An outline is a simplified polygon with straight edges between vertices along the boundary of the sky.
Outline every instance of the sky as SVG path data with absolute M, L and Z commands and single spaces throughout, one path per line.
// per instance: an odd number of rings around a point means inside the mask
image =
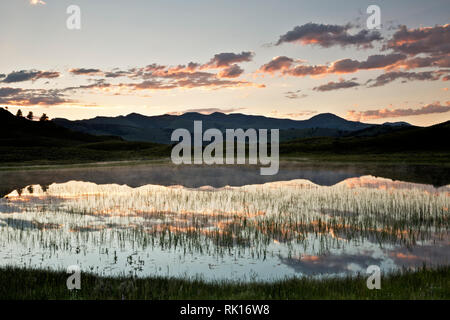
M 19 108 L 25 113 L 31 111 L 37 116 L 45 112 L 50 118 L 86 119 L 98 116 L 118 116 L 134 112 L 147 115 L 176 114 L 192 111 L 206 113 L 214 112 L 255 114 L 279 118 L 307 119 L 319 113 L 330 112 L 347 119 L 373 123 L 405 121 L 415 125 L 426 126 L 450 120 L 450 95 L 448 90 L 450 75 L 450 2 L 446 0 L 348 1 L 226 0 L 0 0 L 0 105 L 15 113 Z M 373 12 L 367 13 L 368 5 L 377 5 L 380 10 L 380 29 L 368 28 L 367 21 L 373 22 Z M 74 21 L 73 11 L 66 13 L 71 4 L 80 8 L 80 29 L 68 29 L 67 20 Z

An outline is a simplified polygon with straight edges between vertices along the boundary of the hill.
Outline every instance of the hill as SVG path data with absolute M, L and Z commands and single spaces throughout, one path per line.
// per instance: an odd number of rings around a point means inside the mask
M 346 120 L 330 113 L 319 114 L 307 120 L 296 120 L 271 118 L 263 116 L 247 115 L 239 113 L 225 114 L 217 112 L 207 115 L 191 112 L 180 115 L 145 116 L 137 113 L 132 113 L 126 116 L 110 117 L 97 117 L 92 119 L 72 121 L 60 118 L 53 119 L 54 122 L 64 127 L 86 133 L 98 135 L 114 135 L 130 141 L 143 141 L 170 144 L 170 137 L 173 130 L 179 128 L 185 128 L 193 132 L 193 120 L 202 120 L 203 129 L 216 128 L 220 130 L 241 128 L 270 129 L 280 128 L 280 141 L 285 141 L 297 138 L 304 138 L 322 136 L 340 137 L 355 131 L 366 129 L 375 125 Z
M 298 139 L 280 144 L 280 154 L 288 155 L 308 153 L 359 154 L 413 153 L 422 152 L 435 152 L 450 153 L 450 121 L 428 127 L 422 127 L 402 126 L 394 130 L 389 129 L 383 132 L 384 128 L 371 128 L 358 131 L 351 136 L 336 138 L 325 137 L 305 139 Z M 364 134 L 369 130 L 375 130 L 379 133 L 374 136 Z
M 0 108 L 0 146 L 21 146 L 25 147 L 36 146 L 64 146 L 77 144 L 99 142 L 113 140 L 118 141 L 122 141 L 121 137 L 103 136 L 96 136 L 81 132 L 70 130 L 60 126 L 51 121 L 31 121 L 23 117 L 16 117 L 7 110 Z
M 236 126 L 246 127 L 268 125 L 278 122 L 286 128 L 294 124 L 300 128 L 283 129 L 285 140 L 280 143 L 280 156 L 285 157 L 292 157 L 319 160 L 338 161 L 377 162 L 381 161 L 435 164 L 439 163 L 450 164 L 450 121 L 429 127 L 415 127 L 403 124 L 395 125 L 371 125 L 351 122 L 329 114 L 320 115 L 298 123 L 294 120 L 276 119 L 238 114 L 229 115 L 217 114 L 213 117 L 190 113 L 183 117 L 169 115 L 150 117 L 134 114 L 123 117 L 108 118 L 100 117 L 91 120 L 101 120 L 96 124 L 88 120 L 89 125 L 99 128 L 104 127 L 105 131 L 99 130 L 95 132 L 123 130 L 125 121 L 129 121 L 127 125 L 134 128 L 138 125 L 143 126 L 148 123 L 155 129 L 167 130 L 169 136 L 173 129 L 170 125 L 176 127 L 191 127 L 194 120 L 205 118 L 209 127 L 215 125 L 225 127 L 231 124 L 232 119 L 236 120 Z M 172 145 L 138 141 L 127 141 L 120 137 L 95 135 L 66 128 L 59 125 L 60 121 L 36 122 L 14 116 L 4 109 L 0 109 L 0 164 L 55 164 L 126 160 L 144 160 L 169 157 Z M 312 126 L 322 125 L 324 121 L 334 128 L 321 128 Z M 157 119 L 169 126 L 163 129 Z M 243 123 L 245 118 L 254 123 Z M 353 131 L 337 129 L 339 128 L 355 129 Z M 78 122 L 68 121 L 71 125 Z M 123 124 L 116 125 L 117 121 Z M 219 122 L 222 117 L 224 122 Z
M 128 159 L 144 155 L 150 157 L 159 156 L 168 154 L 168 147 L 153 143 L 133 142 L 124 141 L 121 137 L 107 136 L 97 136 L 68 129 L 58 125 L 52 121 L 31 121 L 22 117 L 16 117 L 7 110 L 0 108 L 0 162 L 9 163 L 33 161 L 46 162 L 67 162 L 102 161 Z

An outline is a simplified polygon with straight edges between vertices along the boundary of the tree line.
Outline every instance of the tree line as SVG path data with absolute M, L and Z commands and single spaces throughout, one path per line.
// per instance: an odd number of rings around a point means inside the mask
M 49 118 L 44 112 L 41 117 L 40 116 L 39 121 L 48 121 L 49 119 Z M 32 121 L 34 118 L 33 112 L 31 110 L 26 117 L 27 119 Z M 23 114 L 21 110 L 19 109 L 16 114 L 16 117 L 23 118 Z

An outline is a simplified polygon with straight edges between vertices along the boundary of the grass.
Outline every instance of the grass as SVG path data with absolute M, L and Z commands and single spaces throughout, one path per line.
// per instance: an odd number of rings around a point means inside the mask
M 444 152 L 439 152 L 393 153 L 381 153 L 367 152 L 358 154 L 325 152 L 312 152 L 308 153 L 304 152 L 295 152 L 293 153 L 280 154 L 280 160 L 297 160 L 301 159 L 305 161 L 314 161 L 342 163 L 363 164 L 397 164 L 420 165 L 436 165 L 444 167 L 450 167 L 450 153 Z
M 39 170 L 39 171 L 44 170 L 65 169 L 76 168 L 86 168 L 109 167 L 123 166 L 146 165 L 171 165 L 171 160 L 167 158 L 153 158 L 155 159 L 137 160 L 123 160 L 101 161 L 93 162 L 89 161 L 85 162 L 63 162 L 59 163 L 38 161 L 31 161 L 20 163 L 8 163 L 0 165 L 0 171 L 6 171 Z
M 100 166 L 131 165 L 137 165 L 157 162 L 162 163 L 171 164 L 170 153 L 170 147 L 163 147 L 154 149 L 150 148 L 141 151 L 137 150 L 124 151 L 124 150 L 113 151 L 81 149 L 76 148 L 58 149 L 54 150 L 55 158 L 41 159 L 37 158 L 33 159 L 33 155 L 28 155 L 29 159 L 25 159 L 23 155 L 34 151 L 29 148 L 19 149 L 0 148 L 0 152 L 12 158 L 4 161 L 0 158 L 0 170 L 31 169 L 46 169 Z M 393 165 L 414 165 L 437 166 L 444 168 L 450 167 L 450 153 L 403 153 L 381 154 L 370 153 L 358 154 L 314 153 L 305 153 L 280 154 L 280 161 L 311 163 L 319 161 L 324 163 L 370 165 L 370 164 Z
M 390 184 L 386 180 L 362 179 L 361 184 L 373 184 L 376 188 L 349 188 L 345 184 L 325 188 L 303 181 L 216 189 L 215 192 L 149 185 L 134 189 L 127 186 L 105 185 L 73 181 L 61 184 L 54 184 L 44 191 L 40 186 L 29 187 L 9 195 L 4 204 L 4 211 L 19 212 L 0 221 L 0 227 L 4 222 L 8 225 L 0 235 L 0 241 L 16 248 L 29 243 L 36 243 L 43 247 L 50 245 L 60 248 L 61 252 L 71 249 L 73 230 L 89 230 L 97 232 L 84 232 L 81 244 L 91 248 L 108 247 L 113 238 L 122 245 L 129 244 L 136 250 L 144 251 L 155 245 L 164 249 L 182 246 L 188 252 L 208 252 L 219 256 L 228 255 L 230 250 L 261 257 L 273 252 L 266 250 L 275 240 L 279 243 L 276 250 L 286 247 L 293 258 L 292 262 L 319 239 L 320 247 L 310 248 L 315 253 L 328 250 L 333 247 L 350 245 L 355 241 L 370 240 L 382 243 L 392 243 L 412 246 L 421 240 L 430 240 L 432 233 L 435 241 L 445 237 L 449 226 L 448 213 L 449 199 L 444 191 L 438 192 L 433 189 L 404 189 L 401 184 Z M 51 225 L 56 228 L 43 227 Z
M 417 271 L 407 270 L 381 277 L 381 290 L 369 290 L 366 286 L 366 274 L 354 277 L 320 280 L 304 278 L 291 279 L 270 283 L 259 282 L 254 283 L 208 282 L 201 280 L 185 280 L 173 278 L 162 278 L 102 277 L 91 274 L 81 274 L 81 289 L 70 291 L 66 288 L 67 273 L 60 271 L 37 270 L 5 267 L 0 270 L 0 300 L 15 299 L 19 300 L 30 299 L 130 299 L 176 300 L 193 299 L 211 300 L 222 299 L 259 299 L 263 300 L 312 299 L 450 299 L 450 267 L 442 267 L 432 270 L 420 267 Z
M 4 166 L 47 165 L 53 164 L 57 165 L 80 164 L 92 162 L 133 160 L 146 160 L 166 158 L 170 156 L 170 146 L 147 143 L 124 142 L 120 141 L 118 142 L 111 142 L 91 143 L 77 146 L 59 147 L 22 147 L 0 146 L 0 163 Z

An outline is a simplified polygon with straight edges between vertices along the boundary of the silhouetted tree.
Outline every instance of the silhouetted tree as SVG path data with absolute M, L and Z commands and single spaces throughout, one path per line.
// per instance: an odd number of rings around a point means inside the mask
M 19 109 L 16 114 L 17 117 L 23 117 L 22 111 Z
M 34 112 L 30 111 L 27 116 L 26 118 L 29 120 L 33 120 L 33 113 Z
M 48 121 L 49 120 L 48 116 L 44 113 L 43 113 L 39 120 L 40 121 Z

